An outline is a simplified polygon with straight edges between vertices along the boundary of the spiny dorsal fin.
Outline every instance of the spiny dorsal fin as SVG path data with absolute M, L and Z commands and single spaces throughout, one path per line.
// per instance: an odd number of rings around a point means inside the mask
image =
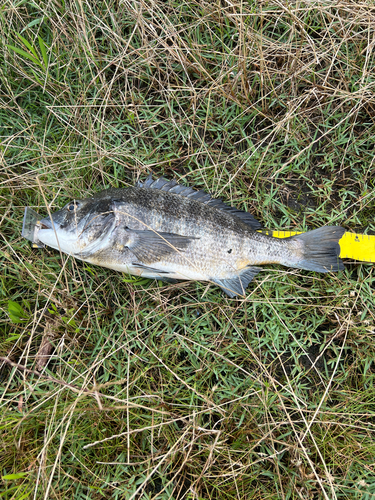
M 151 173 L 145 182 L 137 182 L 136 187 L 161 190 L 187 197 L 224 211 L 229 214 L 236 217 L 249 226 L 252 230 L 257 230 L 262 228 L 261 223 L 254 218 L 250 213 L 237 209 L 226 204 L 220 199 L 215 199 L 208 193 L 202 190 L 197 191 L 191 188 L 179 184 L 174 180 L 169 181 L 162 177 L 155 180 L 152 179 L 152 175 Z

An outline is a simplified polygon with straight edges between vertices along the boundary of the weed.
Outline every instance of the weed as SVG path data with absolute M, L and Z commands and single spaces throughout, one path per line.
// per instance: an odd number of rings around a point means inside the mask
M 218 288 L 202 283 L 167 284 L 127 276 L 80 262 L 49 249 L 32 249 L 21 236 L 23 210 L 28 205 L 43 215 L 72 199 L 110 187 L 127 187 L 150 172 L 207 190 L 240 208 L 250 211 L 270 229 L 305 230 L 336 223 L 349 229 L 374 235 L 375 194 L 373 153 L 375 140 L 374 59 L 374 9 L 369 3 L 351 2 L 236 2 L 176 1 L 16 2 L 8 0 L 0 8 L 0 180 L 1 184 L 0 309 L 0 438 L 1 498 L 180 499 L 369 499 L 375 497 L 374 454 L 374 267 L 349 262 L 344 273 L 325 276 L 270 266 L 257 276 L 243 301 L 227 299 Z

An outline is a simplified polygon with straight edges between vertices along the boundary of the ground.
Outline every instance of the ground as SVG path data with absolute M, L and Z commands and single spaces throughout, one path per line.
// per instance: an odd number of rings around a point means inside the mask
M 152 172 L 210 192 L 237 207 L 248 210 L 269 229 L 309 230 L 331 223 L 359 233 L 375 234 L 375 170 L 373 158 L 375 141 L 374 53 L 375 7 L 369 2 L 315 2 L 166 0 L 162 1 L 27 2 L 8 0 L 0 8 L 0 152 L 1 158 L 0 183 L 0 284 L 0 442 L 1 498 L 159 499 L 369 499 L 375 497 L 374 266 L 350 261 L 343 273 L 323 275 L 268 265 L 250 285 L 245 299 L 228 299 L 218 287 L 201 283 L 168 284 L 124 275 L 86 264 L 47 249 L 33 249 L 21 235 L 24 206 L 29 206 L 44 216 L 73 199 L 110 187 L 127 187 Z

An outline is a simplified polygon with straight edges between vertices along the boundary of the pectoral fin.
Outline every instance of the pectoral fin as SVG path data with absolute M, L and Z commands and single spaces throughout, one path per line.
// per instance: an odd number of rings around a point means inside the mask
M 177 252 L 183 252 L 194 238 L 194 237 L 183 236 L 171 233 L 161 232 L 150 230 L 134 230 L 126 228 L 128 239 L 125 246 L 136 256 L 139 261 L 145 264 L 150 264 L 159 261 L 167 255 Z
M 240 271 L 239 271 L 237 275 L 223 279 L 211 278 L 210 282 L 212 281 L 222 288 L 222 289 L 229 297 L 233 298 L 236 296 L 242 296 L 246 295 L 245 289 L 252 280 L 262 269 L 258 267 L 248 267 Z

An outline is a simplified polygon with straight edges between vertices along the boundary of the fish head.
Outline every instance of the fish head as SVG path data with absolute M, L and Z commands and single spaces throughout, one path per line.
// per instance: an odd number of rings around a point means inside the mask
M 86 199 L 70 201 L 61 209 L 40 221 L 40 228 L 37 234 L 38 239 L 46 245 L 71 255 L 81 258 L 87 257 L 105 245 L 116 223 L 116 218 L 110 200 L 98 200 L 94 197 Z

